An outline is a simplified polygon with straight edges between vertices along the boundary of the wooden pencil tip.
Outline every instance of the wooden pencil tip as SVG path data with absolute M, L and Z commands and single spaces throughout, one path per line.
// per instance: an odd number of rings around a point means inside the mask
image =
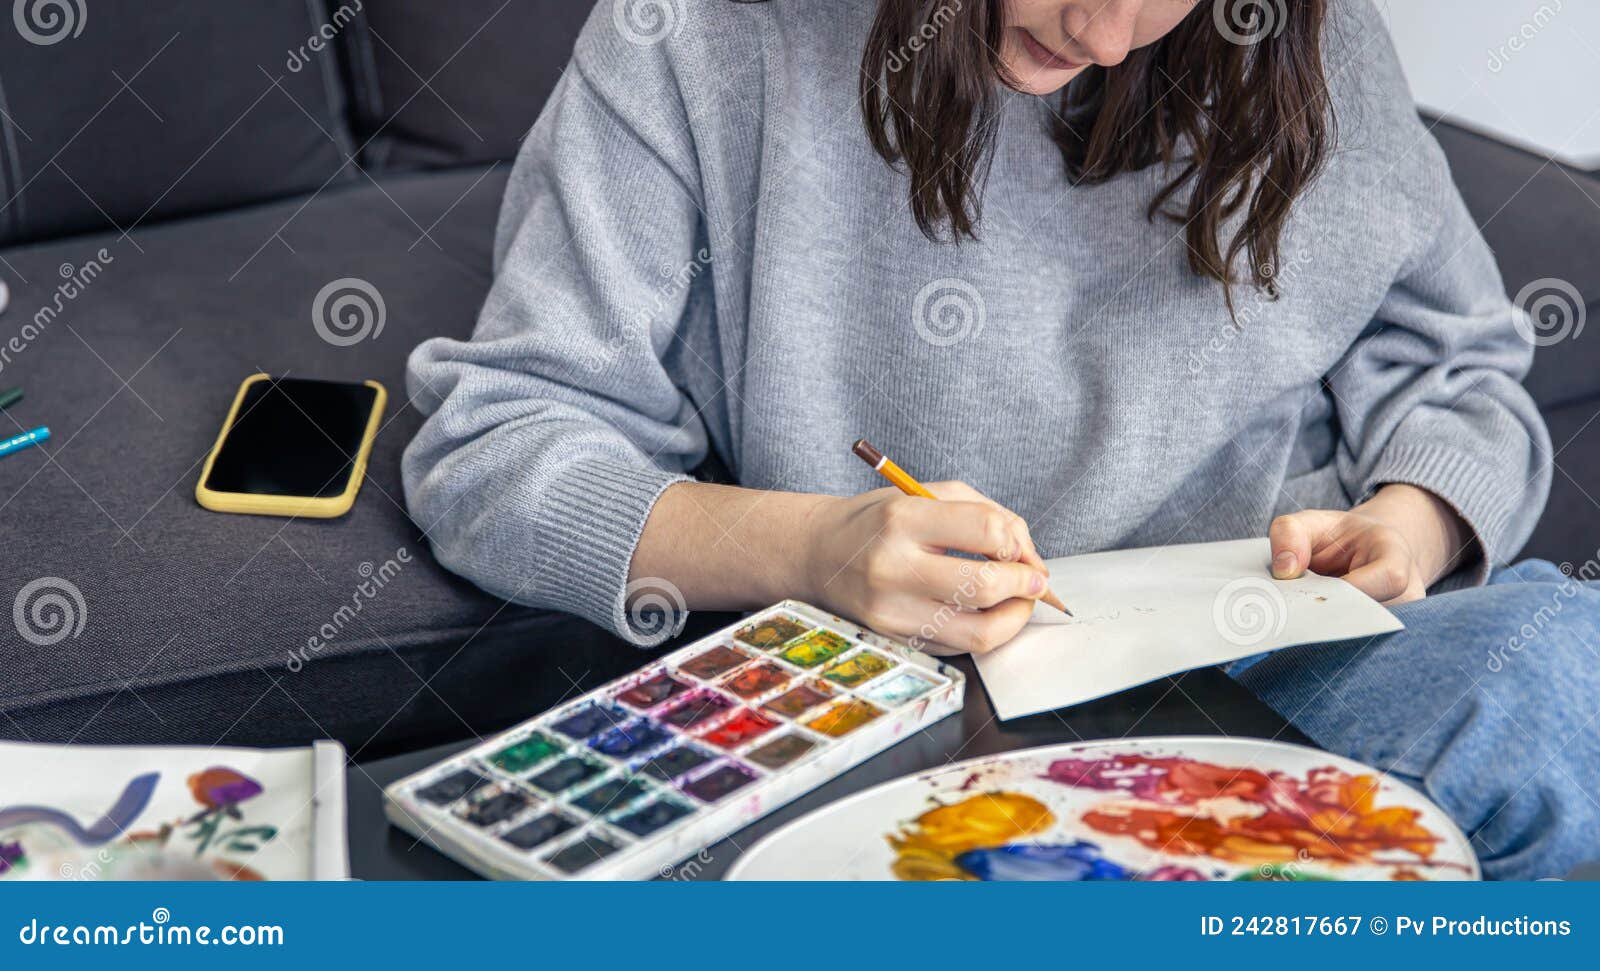
M 1043 602 L 1069 617 L 1074 617 L 1073 613 L 1069 610 L 1053 591 L 1047 591 L 1045 595 L 1040 598 Z

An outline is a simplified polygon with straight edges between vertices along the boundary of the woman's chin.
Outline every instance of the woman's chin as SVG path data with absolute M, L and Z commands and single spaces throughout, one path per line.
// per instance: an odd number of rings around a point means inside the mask
M 1007 66 L 1010 77 L 1007 82 L 1007 86 L 1020 93 L 1038 96 L 1054 94 L 1066 86 L 1082 72 L 1081 68 L 1068 70 L 1056 69 L 1042 69 L 1029 59 L 1008 62 Z

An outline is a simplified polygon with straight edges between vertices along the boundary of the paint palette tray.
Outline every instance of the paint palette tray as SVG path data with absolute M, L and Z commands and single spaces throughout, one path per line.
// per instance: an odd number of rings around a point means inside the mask
M 656 875 L 962 707 L 965 684 L 962 673 L 923 654 L 803 603 L 787 600 L 386 788 L 384 809 L 391 822 L 484 876 L 497 879 L 642 879 Z

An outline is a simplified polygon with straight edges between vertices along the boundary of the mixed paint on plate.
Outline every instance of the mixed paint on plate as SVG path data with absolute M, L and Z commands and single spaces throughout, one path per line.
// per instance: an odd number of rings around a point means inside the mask
M 1478 866 L 1465 838 L 1439 809 L 1410 787 L 1358 763 L 1298 746 L 1248 740 L 1192 738 L 1084 743 L 1009 753 L 893 782 L 819 811 L 775 833 L 744 856 L 731 874 L 741 879 L 1080 880 L 1421 880 L 1478 878 Z

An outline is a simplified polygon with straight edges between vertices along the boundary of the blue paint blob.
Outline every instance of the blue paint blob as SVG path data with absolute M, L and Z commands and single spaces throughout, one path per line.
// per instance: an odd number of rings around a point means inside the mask
M 578 739 L 585 739 L 605 729 L 620 725 L 630 717 L 620 709 L 607 705 L 590 704 L 569 714 L 553 726 L 556 731 L 571 738 Z
M 589 743 L 592 748 L 607 755 L 618 758 L 627 758 L 654 748 L 670 740 L 673 736 L 662 727 L 643 719 L 615 727 L 595 737 Z
M 958 855 L 953 862 L 977 879 L 985 881 L 1119 881 L 1132 879 L 1132 875 L 1127 869 L 1103 857 L 1097 845 L 1085 840 L 1066 845 L 1013 844 L 997 847 L 975 849 Z

